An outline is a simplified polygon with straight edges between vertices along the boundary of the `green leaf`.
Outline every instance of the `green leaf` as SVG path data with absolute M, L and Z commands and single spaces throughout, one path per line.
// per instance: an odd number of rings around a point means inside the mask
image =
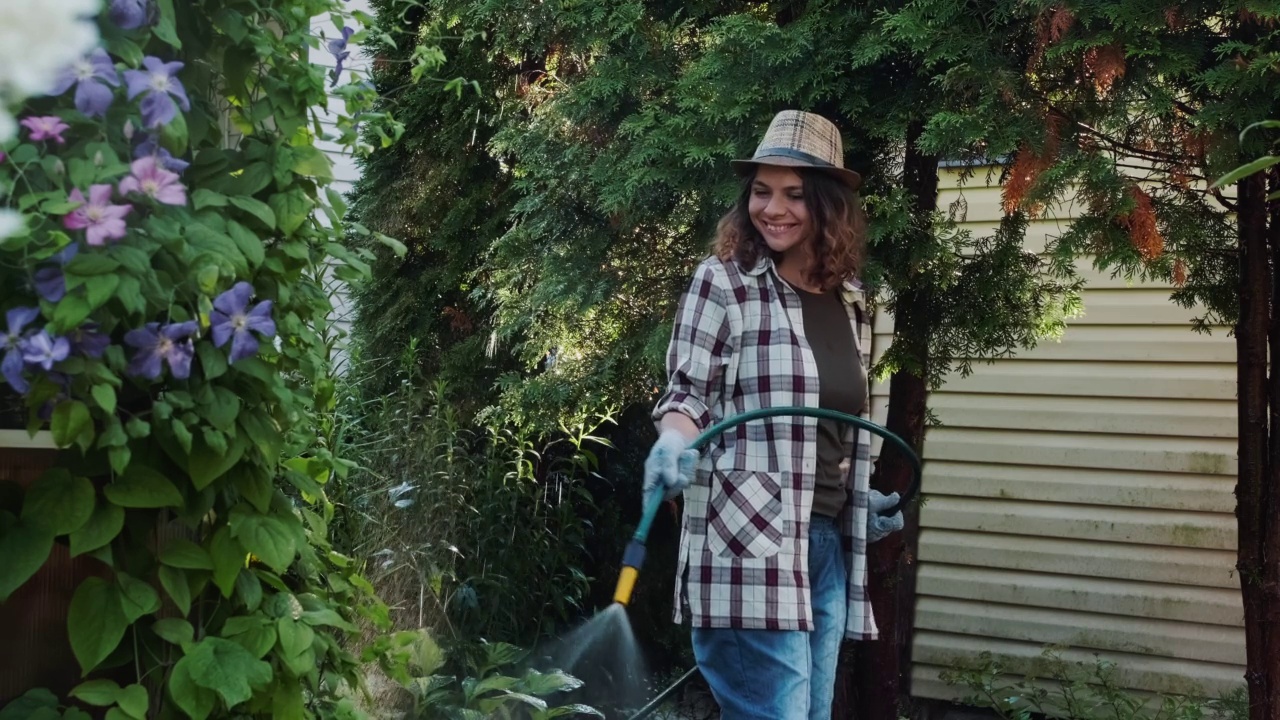
M 180 613 L 184 616 L 190 613 L 191 597 L 190 586 L 186 574 L 183 570 L 166 565 L 162 565 L 158 571 L 160 583 Z
M 225 352 L 217 348 L 210 342 L 197 342 L 195 348 L 206 380 L 213 380 L 225 374 L 228 367 L 227 357 Z
M 241 224 L 230 220 L 227 225 L 227 232 L 237 247 L 251 265 L 256 268 L 262 265 L 265 259 L 265 247 L 261 238 Z
M 159 17 L 152 30 L 154 35 L 177 50 L 182 50 L 182 44 L 176 30 L 176 15 L 173 0 L 157 0 L 157 5 Z
M 274 194 L 269 199 L 269 204 L 277 219 L 280 231 L 286 236 L 292 235 L 310 216 L 313 206 L 311 199 L 300 189 L 295 188 L 287 192 Z
M 238 437 L 233 440 L 225 452 L 215 452 L 201 437 L 193 438 L 188 463 L 188 471 L 196 488 L 203 489 L 225 473 L 240 460 L 244 453 L 245 444 L 242 438 Z
M 0 558 L 5 559 L 0 564 L 0 602 L 5 600 L 36 573 L 42 567 L 52 548 L 55 536 L 43 525 L 30 525 L 24 521 L 19 521 L 0 525 Z
M 271 681 L 273 674 L 270 665 L 254 657 L 241 645 L 219 637 L 207 636 L 194 646 L 181 662 L 188 660 L 193 683 L 218 693 L 229 709 L 251 698 L 254 690 L 264 687 Z
M 244 605 L 249 611 L 256 611 L 261 604 L 263 597 L 262 583 L 254 572 L 242 572 L 237 576 L 235 584 L 236 592 Z
M 280 456 L 283 445 L 283 437 L 270 415 L 259 409 L 239 414 L 237 418 L 238 424 L 242 431 L 258 448 L 264 457 L 273 461 Z
M 104 488 L 104 493 L 109 500 L 118 505 L 128 508 L 147 508 L 182 507 L 185 500 L 175 484 L 155 469 L 135 462 L 127 468 L 124 474 Z
M 193 208 L 198 211 L 208 207 L 225 207 L 228 203 L 228 197 L 222 194 L 205 188 L 195 190 L 192 196 L 192 200 Z
M 83 527 L 90 519 L 93 514 L 95 503 L 95 493 L 92 483 L 86 478 L 72 476 L 65 468 L 54 468 L 44 473 L 27 491 L 23 506 L 22 519 L 29 524 L 42 526 L 55 536 L 67 535 Z
M 1239 141 L 1243 143 L 1247 134 L 1256 129 L 1275 129 L 1280 128 L 1280 120 L 1266 120 L 1253 123 L 1246 127 L 1240 134 Z
M 540 717 L 549 718 L 547 719 L 568 716 L 585 715 L 589 715 L 601 718 L 606 718 L 604 714 L 595 708 L 584 704 L 570 704 L 547 709 Z
M 282 678 L 277 680 L 275 690 L 273 694 L 271 717 L 275 720 L 303 720 L 305 716 L 303 700 L 304 694 L 300 685 L 296 680 L 289 678 Z
M 545 673 L 530 669 L 521 681 L 522 686 L 527 692 L 539 696 L 543 696 L 576 690 L 583 685 L 582 681 L 572 676 L 562 672 L 556 671 Z
M 119 644 L 129 624 L 122 609 L 119 591 L 114 584 L 97 577 L 90 577 L 83 581 L 75 591 L 69 609 L 67 622 L 69 639 L 73 652 L 85 675 L 112 653 Z
M 175 704 L 193 720 L 206 720 L 213 711 L 217 699 L 214 692 L 196 684 L 192 676 L 192 662 L 189 656 L 183 656 L 175 665 L 169 677 L 169 693 Z
M 176 441 L 182 449 L 184 453 L 191 454 L 193 443 L 193 438 L 192 434 L 183 421 L 174 417 L 170 425 L 170 429 Z M 202 490 L 203 486 L 197 484 L 197 490 Z
M 325 153 L 314 146 L 301 146 L 292 148 L 293 152 L 293 161 L 292 170 L 300 175 L 313 177 L 323 182 L 333 180 L 332 163 Z
M 97 504 L 87 523 L 69 536 L 70 555 L 74 557 L 101 548 L 116 538 L 124 527 L 125 511 L 120 507 L 109 502 Z
M 1265 156 L 1237 168 L 1216 180 L 1210 188 L 1218 188 L 1233 184 L 1240 180 L 1270 167 L 1280 162 L 1280 156 Z
M 268 512 L 274 488 L 270 475 L 263 469 L 255 464 L 243 463 L 230 471 L 233 487 L 260 512 Z
M 98 438 L 97 447 L 102 448 L 123 447 L 127 445 L 128 441 L 128 437 L 124 429 L 123 425 L 118 417 L 111 415 L 107 419 L 104 427 Z M 114 391 L 112 391 L 112 401 L 115 399 Z M 123 471 L 123 466 L 119 471 Z
M 304 622 L 313 626 L 328 626 L 349 631 L 353 631 L 357 629 L 334 610 L 329 608 L 310 610 L 303 612 L 299 618 Z
M 396 239 L 382 233 L 375 233 L 374 236 L 377 241 L 392 250 L 396 257 L 403 258 L 407 253 L 407 248 L 403 243 Z
M 106 47 L 109 53 L 118 58 L 131 68 L 138 68 L 141 64 L 144 54 L 140 46 L 136 43 L 129 39 L 117 34 L 106 39 Z
M 296 621 L 290 617 L 282 617 L 277 620 L 277 632 L 282 652 L 286 658 L 296 657 L 301 655 L 311 648 L 315 638 L 315 632 L 310 626 Z
M 235 585 L 237 576 L 244 567 L 248 553 L 232 535 L 228 527 L 222 526 L 213 536 L 210 543 L 210 553 L 214 566 L 214 583 L 221 591 L 224 597 L 230 597 Z
M 229 389 L 215 386 L 212 390 L 212 401 L 202 408 L 202 414 L 214 427 L 224 431 L 233 431 L 235 427 L 235 421 L 241 410 L 242 405 L 239 397 Z
M 332 187 L 326 187 L 325 191 L 328 202 L 340 219 L 346 215 L 347 211 L 347 204 L 342 194 Z
M 150 423 L 135 417 L 128 421 L 125 426 L 126 431 L 130 437 L 137 439 L 147 438 L 150 434 Z
M 86 295 L 86 300 L 91 310 L 97 310 L 113 297 L 122 279 L 116 275 L 100 275 L 87 278 L 84 284 Z
M 207 570 L 214 570 L 215 566 L 208 552 L 203 548 L 191 541 L 183 538 L 174 538 L 166 541 L 160 553 L 159 559 L 162 564 L 177 568 Z
M 54 409 L 51 424 L 51 432 L 55 443 L 60 447 L 68 447 L 74 442 L 79 442 L 87 430 L 90 434 L 90 443 L 92 439 L 92 432 L 93 428 L 91 415 L 86 405 L 80 401 L 69 400 L 59 403 Z M 82 449 L 87 449 L 87 445 L 81 444 Z
M 82 295 L 77 293 L 67 295 L 55 305 L 52 322 L 59 333 L 67 333 L 80 326 L 88 317 L 92 310 L 88 302 Z
M 213 260 L 223 263 L 237 275 L 247 275 L 249 271 L 249 266 L 245 257 L 238 248 L 236 243 L 228 235 L 214 230 L 205 225 L 198 223 L 193 223 L 184 230 L 192 247 L 208 255 Z
M 246 550 L 261 560 L 269 567 L 279 573 L 286 571 L 292 563 L 297 551 L 294 532 L 279 517 L 262 514 L 239 507 L 231 511 L 229 522 L 232 534 Z
M 116 704 L 121 688 L 115 681 L 104 679 L 97 679 L 84 682 L 69 691 L 69 696 L 92 706 L 104 707 Z
M 120 263 L 111 256 L 98 252 L 83 252 L 76 255 L 66 266 L 64 271 L 68 278 L 68 286 L 77 286 L 82 282 L 84 277 L 114 274 L 120 267 Z
M 145 615 L 159 611 L 161 605 L 159 595 L 150 584 L 119 571 L 115 577 L 120 591 L 119 596 L 122 611 L 130 624 Z
M 159 134 L 159 140 L 161 145 L 175 156 L 180 156 L 186 153 L 190 139 L 186 113 L 178 112 L 170 122 L 160 127 Z
M 27 691 L 21 696 L 4 707 L 0 712 L 0 720 L 32 720 L 40 711 L 49 710 L 56 710 L 58 706 L 58 698 L 46 688 L 35 688 Z
M 124 688 L 117 702 L 121 710 L 131 717 L 140 720 L 145 720 L 149 702 L 149 697 L 146 688 L 139 684 L 133 684 Z
M 269 229 L 274 230 L 276 226 L 276 216 L 272 208 L 265 203 L 252 198 L 240 196 L 233 196 L 229 199 L 231 204 L 251 214 L 264 225 Z
M 223 627 L 221 634 L 239 644 L 247 650 L 256 658 L 260 659 L 267 655 L 276 644 L 277 640 L 277 632 L 269 619 L 261 615 L 233 617 L 227 620 Z
M 180 645 L 194 641 L 194 629 L 188 620 L 178 618 L 166 618 L 155 621 L 152 626 L 152 631 L 159 637 L 175 645 Z
M 129 447 L 125 445 L 126 446 L 112 447 L 108 450 L 109 461 L 113 471 L 120 473 L 124 471 L 128 466 L 131 460 L 132 453 Z
M 273 177 L 272 166 L 265 162 L 257 161 L 246 165 L 240 173 L 233 181 L 234 194 L 244 196 L 251 196 L 261 191 L 271 184 Z

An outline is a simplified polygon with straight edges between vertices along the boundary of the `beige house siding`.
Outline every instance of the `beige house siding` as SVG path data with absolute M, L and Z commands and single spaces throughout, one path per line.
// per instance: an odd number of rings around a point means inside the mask
M 1206 337 L 1190 331 L 1191 312 L 1170 303 L 1168 288 L 1113 278 L 1082 265 L 1087 281 L 1083 316 L 1072 320 L 1064 337 L 1009 359 L 978 366 L 969 378 L 953 377 L 929 402 L 943 425 L 928 432 L 919 564 L 912 691 L 922 698 L 954 699 L 965 692 L 940 682 L 938 671 L 986 650 L 1005 658 L 1012 672 L 1026 672 L 1047 643 L 1066 646 L 1065 659 L 1092 662 L 1095 653 L 1118 663 L 1120 681 L 1134 690 L 1221 693 L 1242 683 L 1244 642 L 1235 563 L 1234 478 L 1235 455 L 1234 346 L 1223 328 Z M 962 194 L 968 206 L 965 225 L 977 235 L 990 233 L 1000 215 L 999 189 L 983 186 L 982 173 L 963 190 L 951 172 L 945 176 L 938 207 L 947 208 Z M 1068 207 L 1031 225 L 1028 247 L 1043 247 L 1044 237 L 1060 234 L 1071 215 Z M 891 341 L 892 318 L 877 317 L 875 347 L 879 356 Z M 873 387 L 876 419 L 883 423 L 887 406 L 887 382 Z

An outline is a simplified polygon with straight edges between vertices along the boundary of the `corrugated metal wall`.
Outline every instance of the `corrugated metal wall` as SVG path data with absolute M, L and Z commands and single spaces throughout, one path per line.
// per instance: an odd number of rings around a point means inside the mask
M 1172 305 L 1166 287 L 1128 283 L 1086 269 L 1085 316 L 1072 320 L 1064 337 L 1011 359 L 976 367 L 972 377 L 951 379 L 930 401 L 943 426 L 928 432 L 920 552 L 913 685 L 916 696 L 952 700 L 965 692 L 938 681 L 938 671 L 985 650 L 1009 658 L 1012 672 L 1025 672 L 1047 643 L 1069 646 L 1064 658 L 1092 662 L 1095 653 L 1118 663 L 1120 680 L 1128 687 L 1147 691 L 1221 693 L 1242 683 L 1244 656 L 1243 622 L 1235 570 L 1234 473 L 1235 462 L 1234 347 L 1224 328 L 1207 337 L 1190 331 L 1192 312 Z M 945 176 L 939 206 L 946 209 L 962 194 L 968 207 L 966 225 L 976 235 L 989 234 L 1000 216 L 999 191 L 978 179 L 960 190 L 954 172 Z M 1032 224 L 1028 247 L 1063 231 L 1070 208 Z M 881 316 L 876 323 L 876 351 L 889 345 L 893 319 Z M 874 389 L 879 421 L 885 420 L 888 386 L 883 382 Z

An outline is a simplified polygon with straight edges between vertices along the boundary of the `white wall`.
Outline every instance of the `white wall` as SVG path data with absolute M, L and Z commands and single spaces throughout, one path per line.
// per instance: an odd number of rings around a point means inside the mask
M 354 158 L 332 141 L 320 140 L 316 145 L 332 159 L 335 179 L 331 187 L 344 195 L 349 192 L 360 174 Z M 353 309 L 349 302 L 346 284 L 331 277 L 329 279 L 334 306 L 333 320 L 345 331 L 349 331 Z M 370 61 L 355 43 L 349 43 L 350 55 L 345 62 L 343 76 L 339 80 L 340 85 L 351 81 L 352 70 L 362 76 L 368 77 Z M 313 18 L 312 31 L 317 37 L 322 34 L 326 40 L 340 37 L 341 28 L 334 27 L 326 15 Z M 345 113 L 345 104 L 342 99 L 331 95 L 328 112 L 321 112 L 321 123 L 331 129 L 335 125 L 337 115 Z M 320 48 L 311 50 L 310 57 L 311 62 L 332 69 L 336 60 L 325 48 L 325 42 L 321 42 Z M 346 4 L 347 9 L 374 13 L 367 0 L 348 0 Z M 340 373 L 345 370 L 347 354 L 340 348 L 334 359 L 335 366 Z M 357 25 L 352 25 L 356 30 L 362 29 Z M 328 220 L 321 215 L 322 222 Z

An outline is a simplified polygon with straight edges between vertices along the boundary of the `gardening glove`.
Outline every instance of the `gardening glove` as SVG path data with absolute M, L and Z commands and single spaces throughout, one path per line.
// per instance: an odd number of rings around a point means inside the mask
M 875 543 L 892 533 L 904 529 L 904 518 L 901 511 L 887 517 L 880 515 L 880 511 L 890 508 L 899 501 L 899 494 L 894 492 L 887 496 L 872 488 L 868 494 L 869 506 L 867 537 L 867 544 Z
M 671 499 L 680 494 L 692 482 L 699 455 L 698 451 L 688 447 L 688 441 L 680 431 L 669 428 L 662 431 L 645 462 L 643 492 L 646 503 L 651 492 L 661 486 L 665 499 Z

